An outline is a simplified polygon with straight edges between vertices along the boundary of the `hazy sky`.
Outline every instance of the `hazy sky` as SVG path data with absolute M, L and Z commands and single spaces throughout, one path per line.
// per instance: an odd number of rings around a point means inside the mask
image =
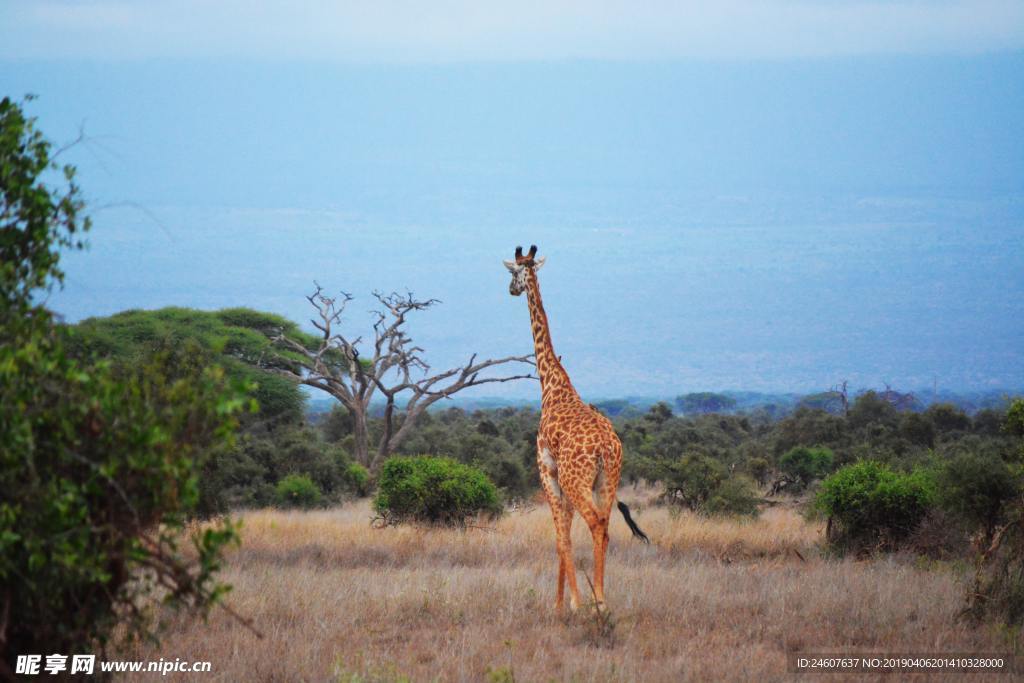
M 5 3 L 1 10 L 0 53 L 9 58 L 247 57 L 272 61 L 291 58 L 369 62 L 417 62 L 583 58 L 636 60 L 702 57 L 739 59 L 923 53 L 971 53 L 1020 48 L 1024 32 L 1024 3 L 1010 0 L 803 0 L 679 0 L 644 2 L 599 0 L 487 2 L 468 0 L 341 2 L 333 0 L 295 0 L 273 2 L 182 0 L 175 2 L 137 2 L 133 0 L 38 1 Z
M 45 132 L 62 143 L 84 128 L 89 140 L 70 151 L 96 215 L 90 253 L 68 257 L 68 287 L 50 302 L 71 320 L 137 307 L 246 305 L 306 320 L 311 280 L 357 294 L 350 324 L 365 327 L 372 289 L 407 289 L 445 303 L 416 320 L 412 330 L 439 367 L 475 352 L 505 355 L 531 348 L 525 301 L 510 299 L 502 261 L 517 244 L 537 243 L 550 258 L 541 278 L 557 348 L 580 390 L 588 396 L 666 395 L 705 389 L 814 390 L 847 378 L 855 385 L 967 389 L 1024 387 L 1024 2 L 416 3 L 50 2 L 0 3 L 0 94 L 38 93 L 30 107 Z M 536 385 L 500 386 L 505 395 L 534 396 Z

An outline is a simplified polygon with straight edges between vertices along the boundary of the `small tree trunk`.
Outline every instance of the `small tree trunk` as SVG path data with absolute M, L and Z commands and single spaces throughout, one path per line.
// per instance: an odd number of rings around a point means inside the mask
M 377 451 L 369 468 L 374 474 L 382 462 L 390 455 L 391 451 L 390 445 L 393 429 L 394 405 L 394 398 L 393 394 L 388 394 L 383 419 L 383 433 L 379 442 Z
M 360 406 L 356 408 L 349 406 L 352 415 L 354 443 L 354 451 L 353 456 L 356 462 L 368 468 L 371 466 L 368 439 L 369 439 L 367 421 L 365 410 Z

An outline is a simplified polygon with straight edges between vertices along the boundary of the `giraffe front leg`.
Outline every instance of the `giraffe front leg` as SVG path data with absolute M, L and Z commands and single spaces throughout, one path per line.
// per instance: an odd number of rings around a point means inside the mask
M 575 514 L 575 510 L 570 500 L 563 496 L 558 531 L 559 554 L 561 559 L 561 565 L 564 571 L 565 580 L 568 584 L 569 590 L 570 610 L 575 611 L 579 605 L 579 595 L 576 577 L 576 571 L 571 542 L 571 529 Z M 560 571 L 560 590 L 562 582 L 562 571 Z M 558 607 L 561 608 L 561 601 L 559 601 Z
M 566 574 L 565 564 L 561 550 L 556 541 L 556 550 L 558 557 L 558 563 L 559 565 L 555 609 L 560 612 L 563 608 L 564 604 L 564 590 Z M 559 521 L 556 517 L 556 529 Z
M 567 532 L 571 529 L 572 513 L 571 507 L 567 512 L 565 505 L 569 501 L 562 499 L 548 499 L 551 507 L 556 531 L 556 550 L 558 558 L 558 575 L 555 607 L 556 611 L 562 611 L 564 604 L 564 590 L 568 574 L 572 567 L 571 562 L 572 557 L 571 548 L 571 541 Z M 576 605 L 575 592 L 572 581 L 570 579 L 570 605 L 574 610 Z
M 564 604 L 564 591 L 567 580 L 570 587 L 570 608 L 575 609 L 578 604 L 578 600 L 571 546 L 571 527 L 574 511 L 571 504 L 565 497 L 557 478 L 558 470 L 556 461 L 552 455 L 545 441 L 542 437 L 538 439 L 538 464 L 541 483 L 551 508 L 556 534 L 556 548 L 559 566 L 555 607 L 557 611 L 561 611 Z

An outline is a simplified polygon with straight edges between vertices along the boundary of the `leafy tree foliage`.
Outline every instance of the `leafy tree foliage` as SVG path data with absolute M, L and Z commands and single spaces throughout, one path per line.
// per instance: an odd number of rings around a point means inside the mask
M 324 442 L 318 432 L 306 425 L 279 429 L 272 432 L 245 431 L 231 448 L 223 451 L 210 461 L 204 471 L 201 487 L 203 494 L 201 500 L 203 513 L 212 514 L 236 508 L 259 507 L 277 504 L 275 488 L 280 481 L 289 476 L 304 476 L 314 482 L 323 495 L 325 503 L 336 503 L 346 498 L 367 494 L 368 475 L 365 469 L 353 462 L 341 447 Z
M 354 426 L 351 414 L 342 405 L 334 405 L 321 424 L 324 438 L 329 442 L 334 443 L 340 442 L 348 435 L 352 434 Z
M 344 478 L 347 484 L 357 496 L 364 497 L 370 494 L 370 476 L 368 470 L 358 463 L 352 462 L 345 467 Z
M 813 447 L 799 446 L 792 449 L 782 456 L 779 461 L 779 468 L 796 482 L 799 489 L 806 488 L 814 479 L 821 478 L 831 470 L 834 462 L 834 453 L 826 447 Z
M 1003 429 L 1017 440 L 1017 449 L 1011 459 L 1016 461 L 1010 467 L 1010 474 L 1016 481 L 1017 491 L 1003 503 L 1001 520 L 985 538 L 985 544 L 980 548 L 973 587 L 968 597 L 967 614 L 977 619 L 992 618 L 1017 627 L 1024 624 L 1024 488 L 1021 484 L 1024 472 L 1020 459 L 1024 454 L 1024 417 L 1024 399 L 1017 398 L 1008 408 Z M 984 513 L 990 508 L 984 505 L 979 508 Z
M 658 402 L 651 406 L 648 411 L 644 416 L 644 418 L 656 424 L 662 424 L 672 417 L 672 411 L 670 406 L 664 402 Z
M 827 446 L 836 451 L 843 450 L 850 442 L 850 434 L 852 428 L 847 419 L 818 410 L 798 408 L 794 413 L 780 421 L 773 430 L 774 440 L 773 451 L 779 456 L 798 446 Z
M 871 426 L 876 426 L 880 428 L 892 428 L 898 423 L 899 413 L 893 404 L 874 391 L 867 391 L 855 400 L 849 412 L 849 424 L 854 429 L 859 429 Z
M 295 324 L 280 316 L 241 308 L 234 308 L 211 312 L 177 307 L 169 307 L 157 310 L 130 310 L 107 317 L 89 318 L 67 329 L 67 345 L 81 359 L 106 358 L 119 367 L 133 367 L 156 345 L 169 346 L 192 342 L 211 356 L 209 361 L 219 364 L 233 380 L 256 386 L 253 396 L 259 403 L 260 413 L 248 418 L 249 422 L 265 422 L 295 424 L 301 423 L 304 417 L 305 399 L 294 382 L 255 367 L 255 363 L 272 352 L 272 344 L 261 331 L 268 330 L 284 330 L 293 335 L 302 335 Z M 288 357 L 273 349 L 273 355 L 286 364 Z
M 665 497 L 669 501 L 686 507 L 694 511 L 703 511 L 708 501 L 719 488 L 728 475 L 725 467 L 715 459 L 697 454 L 689 454 L 677 461 L 662 464 L 663 472 L 661 479 L 666 489 Z
M 934 446 L 936 434 L 934 422 L 926 416 L 916 413 L 908 412 L 901 417 L 899 425 L 899 435 L 914 446 L 929 448 Z
M 978 411 L 970 421 L 971 433 L 987 437 L 997 437 L 1004 432 L 1004 421 L 1006 417 L 1006 412 L 995 408 L 985 408 Z
M 462 463 L 481 468 L 501 490 L 507 499 L 524 497 L 539 485 L 536 464 L 536 437 L 539 415 L 535 410 L 503 408 L 495 411 L 467 413 L 458 409 L 451 409 L 438 413 L 428 413 L 420 417 L 417 426 L 398 450 L 400 454 L 412 455 L 422 453 L 430 453 L 452 458 Z
M 32 296 L 38 290 L 48 290 L 63 282 L 63 273 L 59 266 L 60 249 L 81 248 L 83 235 L 91 227 L 89 218 L 81 215 L 84 205 L 79 187 L 75 182 L 75 168 L 69 165 L 58 166 L 51 151 L 52 145 L 35 126 L 35 120 L 25 115 L 21 104 L 4 97 L 0 102 L 0 192 L 2 196 L 0 215 L 0 292 L 4 322 L 13 324 L 21 316 L 42 314 L 42 310 L 33 305 Z M 63 180 L 63 187 L 51 190 L 47 182 L 48 175 Z
M 934 426 L 935 430 L 941 434 L 946 434 L 959 431 L 964 432 L 969 431 L 971 427 L 971 420 L 962 410 L 949 403 L 932 404 L 925 412 L 925 415 Z
M 1011 404 L 1006 414 L 1004 430 L 1008 433 L 1018 437 L 1024 437 L 1024 398 L 1017 398 Z
M 756 481 L 759 486 L 764 486 L 767 481 L 771 466 L 768 460 L 762 457 L 752 457 L 746 460 L 746 468 L 751 477 Z
M 712 515 L 735 515 L 755 517 L 759 514 L 758 504 L 760 499 L 753 483 L 749 478 L 742 476 L 732 476 L 721 481 L 721 482 L 708 499 L 704 507 L 704 511 Z
M 776 421 L 748 414 L 676 416 L 666 407 L 655 407 L 644 413 L 623 411 L 613 420 L 624 447 L 623 487 L 644 480 L 665 485 L 675 503 L 713 515 L 722 508 L 710 503 L 721 486 L 734 490 L 766 485 L 788 478 L 800 482 L 781 491 L 798 493 L 837 467 L 869 458 L 886 464 L 897 474 L 919 469 L 934 473 L 941 464 L 964 454 L 980 454 L 993 463 L 999 460 L 1010 465 L 1023 459 L 1015 438 L 1001 428 L 1007 411 L 992 409 L 978 412 L 967 430 L 950 431 L 941 441 L 928 413 L 898 412 L 885 397 L 897 392 L 861 396 L 853 418 L 802 407 Z M 501 488 L 506 498 L 526 496 L 537 487 L 535 442 L 538 417 L 536 410 L 507 408 L 470 412 L 454 408 L 422 414 L 398 453 L 437 453 L 481 468 Z M 319 422 L 331 442 L 344 448 L 351 435 L 345 412 L 335 409 Z M 946 512 L 950 534 L 974 529 L 959 513 Z M 369 420 L 371 437 L 383 429 L 378 419 Z M 963 547 L 966 541 L 951 544 Z M 993 420 L 1000 426 L 993 431 Z
M 369 475 L 351 462 L 350 451 L 338 439 L 352 427 L 344 411 L 326 424 L 323 436 L 305 425 L 305 397 L 294 382 L 255 366 L 257 361 L 272 352 L 268 332 L 286 329 L 290 335 L 301 335 L 294 323 L 275 315 L 239 308 L 208 312 L 174 307 L 151 311 L 133 310 L 102 318 L 90 318 L 64 331 L 68 345 L 82 359 L 108 358 L 117 371 L 129 371 L 156 348 L 193 347 L 197 366 L 220 365 L 230 379 L 254 387 L 251 393 L 260 409 L 243 417 L 240 436 L 232 446 L 219 449 L 205 462 L 200 480 L 200 498 L 197 512 L 206 515 L 222 513 L 234 508 L 273 505 L 278 502 L 276 487 L 281 479 L 290 475 L 306 476 L 314 482 L 326 502 L 337 502 L 347 495 L 366 495 Z M 273 351 L 279 363 L 287 363 L 287 352 Z
M 57 167 L 50 146 L 18 103 L 4 98 L 0 106 L 0 491 L 0 677 L 14 679 L 8 665 L 16 652 L 85 652 L 106 641 L 119 619 L 130 619 L 128 632 L 141 635 L 150 631 L 141 607 L 159 591 L 170 604 L 206 611 L 227 589 L 215 581 L 222 547 L 237 537 L 229 520 L 213 525 L 190 537 L 192 553 L 179 549 L 185 519 L 198 501 L 197 473 L 210 450 L 229 445 L 237 414 L 245 404 L 244 393 L 216 367 L 200 367 L 192 362 L 195 349 L 187 345 L 157 350 L 139 359 L 132 371 L 115 373 L 109 365 L 81 363 L 71 357 L 49 312 L 34 299 L 36 293 L 60 284 L 59 249 L 82 246 L 80 235 L 88 227 L 71 166 Z M 49 177 L 63 178 L 63 185 L 47 182 Z
M 973 529 L 981 529 L 984 539 L 991 539 L 997 527 L 1007 516 L 1007 505 L 1012 504 L 1019 496 L 1021 489 L 1020 472 L 1013 469 L 999 457 L 991 453 L 963 452 L 938 465 L 936 480 L 940 504 L 958 517 L 968 522 Z

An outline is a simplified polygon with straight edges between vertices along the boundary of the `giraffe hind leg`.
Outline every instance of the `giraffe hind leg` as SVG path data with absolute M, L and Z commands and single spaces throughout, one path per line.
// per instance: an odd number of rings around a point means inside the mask
M 579 512 L 590 529 L 593 541 L 594 561 L 594 577 L 593 582 L 594 598 L 599 609 L 603 607 L 605 603 L 603 584 L 605 559 L 608 542 L 608 530 L 609 511 L 605 505 L 598 505 L 594 498 L 598 491 L 588 485 L 582 484 L 566 491 L 567 496 Z M 600 492 L 604 498 L 604 486 L 602 486 Z M 601 499 L 602 504 L 608 502 Z

